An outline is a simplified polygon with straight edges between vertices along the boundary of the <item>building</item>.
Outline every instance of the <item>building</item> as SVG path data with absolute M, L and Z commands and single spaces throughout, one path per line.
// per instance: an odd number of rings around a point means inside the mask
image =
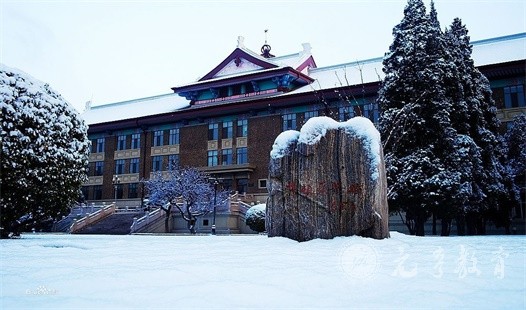
M 270 151 L 275 137 L 284 130 L 297 129 L 310 117 L 328 115 L 338 120 L 345 120 L 356 115 L 362 115 L 377 123 L 379 112 L 375 99 L 383 76 L 382 57 L 318 68 L 308 43 L 298 53 L 282 56 L 273 56 L 267 43 L 261 49 L 261 54 L 253 52 L 244 46 L 243 38 L 239 36 L 237 46 L 223 61 L 197 81 L 183 85 L 172 87 L 173 93 L 128 101 L 90 107 L 81 115 L 89 126 L 88 135 L 92 142 L 92 151 L 89 161 L 89 181 L 83 185 L 84 196 L 88 202 L 117 201 L 118 205 L 140 205 L 147 196 L 140 181 L 149 178 L 154 172 L 167 170 L 174 161 L 183 166 L 196 167 L 215 177 L 222 178 L 224 188 L 239 192 L 247 202 L 264 202 L 267 196 L 266 184 Z M 524 88 L 526 61 L 526 33 L 512 35 L 473 42 L 473 57 L 475 64 L 490 81 L 503 125 L 519 113 L 526 113 Z

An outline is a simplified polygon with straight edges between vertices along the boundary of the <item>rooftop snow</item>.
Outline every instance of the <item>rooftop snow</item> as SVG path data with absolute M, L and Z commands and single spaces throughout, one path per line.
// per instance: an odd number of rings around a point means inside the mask
M 363 83 L 371 83 L 381 81 L 384 77 L 382 60 L 383 62 L 383 56 L 366 60 L 362 60 L 341 64 L 331 66 L 321 67 L 309 70 L 309 76 L 315 80 L 312 84 L 304 86 L 284 95 L 289 95 L 307 92 L 314 90 L 327 89 L 351 85 L 359 85 Z M 526 32 L 513 35 L 505 36 L 472 42 L 473 48 L 472 57 L 476 66 L 481 66 L 526 59 Z
M 518 33 L 520 34 L 511 35 L 472 42 L 473 46 L 473 50 L 472 57 L 476 66 L 480 66 L 526 59 L 526 33 Z
M 303 93 L 315 90 L 328 89 L 351 85 L 359 85 L 363 83 L 380 82 L 384 77 L 382 61 L 382 57 L 311 69 L 307 74 L 316 81 L 290 92 L 282 94 L 277 96 L 286 96 Z M 177 111 L 189 105 L 187 100 L 175 94 L 157 96 L 93 107 L 81 115 L 85 119 L 87 124 L 102 123 Z M 476 66 L 480 66 L 526 59 L 526 33 L 517 34 L 472 42 L 473 48 L 473 58 Z M 265 61 L 273 63 L 279 66 L 289 66 L 294 68 L 311 56 L 310 51 L 304 51 L 293 54 L 271 58 L 265 58 L 243 47 L 244 51 Z M 247 74 L 263 70 L 257 70 L 222 76 L 215 79 L 224 79 Z M 266 71 L 279 70 L 279 67 Z M 202 82 L 209 83 L 210 79 Z
M 91 109 L 85 111 L 80 115 L 88 125 L 109 122 L 113 121 L 130 119 L 148 116 L 166 113 L 173 112 L 189 106 L 189 101 L 182 97 L 174 93 L 156 96 L 109 104 L 91 107 Z

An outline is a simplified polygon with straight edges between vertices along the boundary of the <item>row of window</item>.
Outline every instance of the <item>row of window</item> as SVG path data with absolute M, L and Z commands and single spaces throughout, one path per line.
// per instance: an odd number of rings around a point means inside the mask
M 139 183 L 130 183 L 126 184 L 117 184 L 113 185 L 114 192 L 112 197 L 116 197 L 118 199 L 128 198 L 129 199 L 138 198 L 139 188 Z M 248 178 L 240 178 L 235 180 L 235 185 L 232 179 L 224 179 L 222 185 L 223 189 L 230 191 L 234 189 L 240 193 L 246 193 L 248 189 Z M 93 186 L 86 186 L 82 187 L 83 197 L 88 200 L 103 200 L 103 189 L 102 185 L 95 185 Z M 124 198 L 124 189 L 127 188 L 127 194 Z M 92 189 L 90 193 L 90 188 Z
M 139 184 L 137 183 L 131 183 L 127 184 L 120 184 L 114 185 L 114 197 L 118 199 L 124 199 L 124 188 L 127 187 L 127 198 L 138 198 L 138 194 Z M 82 187 L 82 192 L 85 199 L 92 200 L 102 200 L 102 194 L 103 192 L 102 185 L 97 185 L 93 186 L 86 186 Z M 90 193 L 89 189 L 90 187 L 93 189 Z
M 360 115 L 370 119 L 373 123 L 377 123 L 379 118 L 379 111 L 378 106 L 375 102 L 374 104 L 368 104 L 357 106 L 350 106 L 340 107 L 338 111 L 339 121 L 345 121 L 353 117 Z M 297 116 L 296 112 L 291 114 L 286 114 L 282 115 L 282 130 L 298 130 L 297 121 Z M 304 122 L 313 117 L 319 116 L 319 111 L 309 111 L 304 113 Z
M 161 155 L 152 157 L 152 162 L 151 171 L 154 172 L 169 170 L 179 164 L 179 153 L 165 156 Z M 128 169 L 126 169 L 126 159 L 121 159 L 115 160 L 115 174 L 128 174 L 139 173 L 139 168 L 140 158 L 131 158 L 129 161 Z M 244 164 L 248 163 L 248 151 L 246 147 L 236 148 L 236 164 Z M 221 165 L 232 165 L 234 162 L 233 153 L 232 149 L 221 150 Z M 96 161 L 91 169 L 95 169 L 88 175 L 95 176 L 102 176 L 104 172 L 104 161 Z M 215 166 L 219 165 L 219 151 L 215 150 L 211 151 L 208 151 L 208 166 Z
M 369 118 L 376 123 L 379 114 L 377 104 L 372 104 L 359 107 L 345 107 L 339 108 L 339 117 L 340 121 L 346 120 L 355 116 L 355 108 L 362 109 L 362 115 Z M 283 121 L 282 130 L 297 130 L 297 124 L 296 113 L 286 114 L 282 116 Z M 221 123 L 221 139 L 229 139 L 234 137 L 234 121 L 227 121 Z M 236 137 L 247 137 L 248 131 L 248 121 L 244 119 L 242 120 L 237 120 L 236 133 Z M 153 132 L 152 146 L 161 146 L 165 145 L 165 130 L 159 130 Z M 168 145 L 180 144 L 180 128 L 174 128 L 169 130 L 168 135 Z M 218 140 L 220 127 L 219 123 L 211 123 L 208 127 L 208 140 Z M 131 134 L 131 140 L 130 149 L 140 149 L 140 133 Z M 127 135 L 119 135 L 117 138 L 117 150 L 125 150 L 127 147 Z M 98 153 L 104 152 L 104 138 L 100 138 L 94 141 L 95 147 L 94 151 Z M 304 121 L 319 115 L 318 111 L 309 111 L 304 113 Z M 228 153 L 224 155 L 228 158 Z
M 236 149 L 236 164 L 244 164 L 248 163 L 248 153 L 246 147 L 241 147 Z M 222 149 L 221 152 L 221 165 L 232 165 L 234 162 L 233 157 L 233 153 L 232 149 Z M 207 164 L 209 167 L 214 166 L 219 166 L 219 151 L 215 150 L 210 150 L 212 151 L 208 151 L 208 155 Z
M 374 124 L 378 122 L 380 112 L 377 103 L 372 103 L 363 105 L 339 107 L 338 115 L 340 121 L 345 121 L 355 116 L 360 115 L 369 118 Z M 502 88 L 504 91 L 504 108 L 526 107 L 524 85 L 515 85 Z M 291 114 L 285 114 L 282 116 L 283 122 L 282 130 L 297 130 L 296 113 Z M 233 138 L 234 134 L 234 121 L 227 121 L 222 123 L 221 128 L 221 138 L 226 139 Z M 246 137 L 248 132 L 248 121 L 244 119 L 242 120 L 237 120 L 236 133 L 236 137 Z M 169 129 L 167 145 L 174 145 L 180 143 L 180 135 L 179 128 Z M 164 130 L 159 130 L 153 132 L 153 139 L 152 146 L 161 146 L 165 145 L 165 137 Z M 219 123 L 210 123 L 208 129 L 208 140 L 219 140 Z M 94 146 L 93 151 L 99 153 L 104 152 L 105 142 L 104 138 L 100 138 L 93 141 Z M 130 149 L 136 149 L 140 148 L 140 133 L 131 134 Z M 117 138 L 117 150 L 125 150 L 127 147 L 127 135 L 119 135 Z M 306 122 L 309 118 L 318 116 L 318 111 L 310 111 L 304 113 L 304 119 Z
M 227 121 L 222 123 L 222 132 L 221 139 L 229 139 L 233 138 L 234 130 L 234 121 Z M 248 131 L 248 122 L 245 118 L 244 120 L 238 120 L 236 128 L 236 137 L 247 137 Z M 211 123 L 208 127 L 208 140 L 219 140 L 219 123 Z

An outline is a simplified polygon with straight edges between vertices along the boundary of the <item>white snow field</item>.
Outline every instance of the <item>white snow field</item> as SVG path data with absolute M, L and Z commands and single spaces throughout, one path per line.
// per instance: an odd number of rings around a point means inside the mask
M 314 240 L 302 243 L 283 238 L 271 238 L 261 235 L 219 236 L 177 236 L 131 235 L 126 236 L 26 234 L 19 240 L 1 240 L 1 294 L 0 309 L 42 308 L 55 309 L 131 308 L 212 309 L 258 308 L 265 309 L 429 308 L 524 309 L 526 305 L 525 259 L 526 236 L 417 237 L 391 232 L 391 239 L 377 240 L 358 237 L 340 237 L 330 240 Z

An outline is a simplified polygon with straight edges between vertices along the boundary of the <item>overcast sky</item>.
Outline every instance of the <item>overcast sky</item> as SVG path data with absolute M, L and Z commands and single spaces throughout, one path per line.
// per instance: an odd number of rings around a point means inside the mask
M 309 42 L 318 67 L 383 56 L 392 41 L 392 29 L 402 18 L 406 0 L 274 1 L 141 1 L 96 0 L 88 1 L 71 0 L 57 1 L 0 0 L 0 62 L 19 69 L 49 84 L 81 112 L 86 101 L 91 100 L 97 105 L 169 93 L 171 87 L 192 82 L 210 71 L 236 48 L 238 36 L 245 36 L 245 46 L 257 52 L 265 42 L 264 30 L 269 29 L 268 42 L 272 47 L 272 54 L 279 56 L 297 52 L 302 49 L 301 43 Z M 447 27 L 455 17 L 460 17 L 469 29 L 472 41 L 526 31 L 526 0 L 483 1 L 479 0 L 435 0 L 441 27 Z M 431 0 L 424 0 L 427 6 Z

